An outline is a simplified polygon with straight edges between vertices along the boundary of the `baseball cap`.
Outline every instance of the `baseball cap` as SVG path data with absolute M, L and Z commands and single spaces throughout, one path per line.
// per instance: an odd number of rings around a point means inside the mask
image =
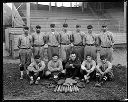
M 92 25 L 88 25 L 87 28 L 88 29 L 92 29 L 94 27 Z

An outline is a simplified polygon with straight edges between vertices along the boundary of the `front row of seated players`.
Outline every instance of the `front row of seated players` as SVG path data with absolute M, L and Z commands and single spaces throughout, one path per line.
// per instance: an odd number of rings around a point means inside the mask
M 80 62 L 79 58 L 78 58 L 76 53 L 74 52 L 72 52 L 67 60 L 62 62 L 59 58 L 57 54 L 53 54 L 52 58 L 53 59 L 48 62 L 48 67 L 46 72 L 44 72 L 45 66 L 45 65 L 44 61 L 41 61 L 39 57 L 41 56 L 36 56 L 34 57 L 35 61 L 31 63 L 28 67 L 29 74 L 30 78 L 30 84 L 33 84 L 35 82 L 35 84 L 37 84 L 41 77 L 42 76 L 45 74 L 48 78 L 59 78 L 57 79 L 64 78 L 69 78 L 69 77 L 73 79 L 75 78 L 83 80 L 87 83 L 92 79 L 96 80 L 97 82 L 95 86 L 99 87 L 107 80 L 112 80 L 113 76 L 112 68 L 112 64 L 108 61 L 107 61 L 105 56 L 103 54 L 100 58 L 101 60 L 96 66 L 96 62 L 92 59 L 91 55 L 87 55 L 85 60 L 84 60 L 82 64 Z M 35 79 L 35 81 L 33 80 Z

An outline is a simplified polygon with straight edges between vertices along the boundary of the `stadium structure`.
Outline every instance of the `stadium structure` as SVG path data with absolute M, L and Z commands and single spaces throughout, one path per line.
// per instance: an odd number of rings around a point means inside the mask
M 93 31 L 97 34 L 99 33 L 101 29 L 101 25 L 105 23 L 106 24 L 108 25 L 108 30 L 114 33 L 115 44 L 122 44 L 126 43 L 126 16 L 125 12 L 126 8 L 126 3 L 122 2 L 82 2 L 77 5 L 73 7 L 72 8 L 72 4 L 70 2 L 70 7 L 64 7 L 63 5 L 59 7 L 57 7 L 57 3 L 56 2 L 54 6 L 51 5 L 51 2 L 49 2 L 49 5 L 42 5 L 37 2 L 35 3 L 29 2 L 29 4 L 27 3 L 20 3 L 16 2 L 18 3 L 13 3 L 13 4 L 18 12 L 24 23 L 20 24 L 18 24 L 18 27 L 15 23 L 17 22 L 13 22 L 15 19 L 14 14 L 13 16 L 11 27 L 14 28 L 23 27 L 24 24 L 29 26 L 31 28 L 31 32 L 33 32 L 35 30 L 35 26 L 38 25 L 39 25 L 43 28 L 41 30 L 45 32 L 49 31 L 50 29 L 50 24 L 52 23 L 56 24 L 56 28 L 54 28 L 58 31 L 60 31 L 62 30 L 62 26 L 65 22 L 66 23 L 69 25 L 68 30 L 72 31 L 75 30 L 75 26 L 76 24 L 80 24 L 81 26 L 81 30 L 85 32 L 87 31 L 87 25 L 91 24 L 93 27 Z

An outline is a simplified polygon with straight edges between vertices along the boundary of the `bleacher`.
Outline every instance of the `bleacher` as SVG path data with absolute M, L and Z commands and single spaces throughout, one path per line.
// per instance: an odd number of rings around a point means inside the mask
M 39 5 L 38 10 L 32 9 L 30 13 L 31 21 L 31 27 L 34 28 L 35 28 L 35 26 L 39 24 L 42 28 L 41 30 L 46 32 L 49 31 L 50 27 L 48 26 L 52 23 L 55 23 L 56 25 L 56 30 L 58 31 L 62 30 L 62 25 L 65 21 L 65 19 L 67 19 L 66 22 L 68 23 L 69 27 L 68 29 L 72 31 L 75 29 L 75 25 L 78 24 L 82 25 L 81 26 L 81 30 L 83 31 L 87 31 L 87 25 L 92 24 L 94 28 L 94 32 L 99 33 L 101 26 L 104 22 L 108 25 L 108 29 L 114 33 L 114 36 L 116 40 L 116 43 L 122 43 L 126 42 L 126 34 L 124 33 L 123 16 L 123 12 L 118 10 L 110 9 L 106 10 L 104 14 L 100 17 L 100 15 L 98 18 L 98 15 L 94 15 L 90 10 L 87 10 L 82 13 L 81 9 L 79 8 L 64 8 L 58 7 L 60 8 L 52 7 L 51 11 L 48 10 L 48 6 L 43 6 Z M 25 18 L 26 16 L 26 10 L 21 10 L 23 11 L 19 11 Z M 102 19 L 103 15 L 104 17 L 104 19 L 111 19 L 109 20 L 100 20 L 100 21 L 97 19 Z M 34 8 L 34 4 L 32 7 Z M 45 7 L 44 8 L 44 9 L 41 8 Z M 120 26 L 120 30 L 119 27 L 119 25 Z M 120 25 L 118 24 L 120 23 Z M 120 22 L 119 21 L 120 19 Z

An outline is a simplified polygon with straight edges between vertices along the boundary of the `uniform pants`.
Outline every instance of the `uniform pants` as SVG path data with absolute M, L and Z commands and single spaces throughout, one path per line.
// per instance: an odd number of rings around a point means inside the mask
M 101 46 L 100 51 L 100 57 L 102 55 L 106 55 L 108 61 L 112 62 L 113 58 L 112 54 L 113 56 L 113 48 L 102 48 Z
M 80 73 L 80 65 L 79 67 L 71 68 L 73 67 L 67 68 L 66 69 L 66 77 L 67 77 L 70 78 L 68 77 L 76 78 L 74 77 L 79 77 Z
M 77 54 L 81 62 L 83 62 L 84 56 L 84 47 L 82 46 L 74 46 L 74 50 Z
M 86 45 L 84 49 L 84 59 L 86 59 L 86 55 L 90 54 L 92 57 L 94 61 L 95 59 L 95 62 L 97 58 L 97 54 L 96 50 L 97 50 L 95 46 L 90 46 Z
M 44 46 L 40 47 L 33 47 L 33 54 L 35 57 L 38 53 L 40 56 L 42 61 L 44 58 Z
M 44 75 L 44 71 L 40 71 L 38 74 L 34 75 L 36 73 L 33 71 L 29 71 L 29 75 L 30 77 L 33 76 L 35 80 L 36 79 L 39 77 L 42 77 Z
M 48 60 L 51 60 L 52 59 L 52 55 L 55 53 L 59 55 L 59 47 L 57 46 L 58 47 L 48 46 Z
M 61 54 L 59 55 L 61 55 L 61 59 L 63 60 L 67 60 L 65 59 L 69 58 L 71 45 L 70 47 L 70 45 L 61 45 L 61 51 L 60 49 Z
M 20 71 L 22 71 L 28 67 L 31 63 L 31 59 L 32 53 L 31 49 L 20 49 L 19 55 L 20 59 L 20 64 L 21 62 L 20 67 Z
M 90 79 L 95 79 L 96 77 L 96 70 L 95 70 L 89 74 L 90 77 Z M 85 74 L 86 76 L 88 73 L 84 70 L 81 69 L 80 71 L 82 80 L 83 79 Z
M 46 73 L 45 73 L 47 77 L 54 77 L 54 75 L 58 75 L 59 79 L 60 78 L 65 76 L 65 73 L 62 71 L 64 70 L 60 71 L 56 71 L 52 72 L 50 71 L 46 71 Z

